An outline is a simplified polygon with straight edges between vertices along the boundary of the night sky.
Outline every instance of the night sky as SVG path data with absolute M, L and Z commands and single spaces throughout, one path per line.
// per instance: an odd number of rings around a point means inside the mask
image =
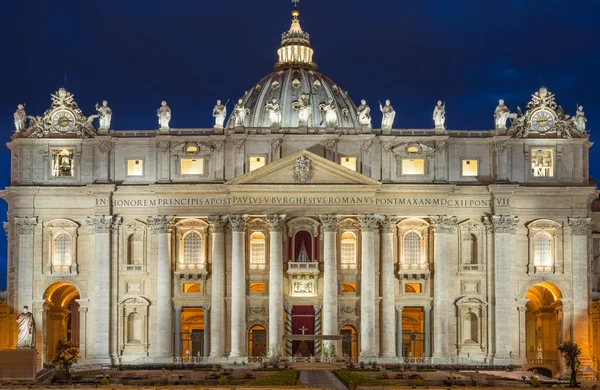
M 374 125 L 381 125 L 376 101 L 390 99 L 397 113 L 395 128 L 433 128 L 432 111 L 437 99 L 447 101 L 447 128 L 452 129 L 492 129 L 492 115 L 499 98 L 503 98 L 510 109 L 525 108 L 531 94 L 544 84 L 568 113 L 573 114 L 578 103 L 584 106 L 593 142 L 600 117 L 600 54 L 598 50 L 600 1 L 534 0 L 412 0 L 301 0 L 301 26 L 309 33 L 319 70 L 334 80 L 357 103 L 364 97 L 374 110 Z M 94 113 L 94 104 L 106 99 L 113 110 L 113 129 L 156 129 L 156 109 L 165 99 L 173 111 L 172 128 L 212 127 L 211 111 L 216 99 L 238 99 L 273 68 L 282 33 L 290 27 L 292 3 L 287 0 L 185 0 L 3 1 L 0 21 L 3 56 L 0 78 L 0 127 L 3 141 L 8 141 L 14 129 L 12 116 L 18 103 L 26 103 L 27 115 L 40 115 L 49 107 L 51 94 L 64 85 L 73 94 L 86 116 Z M 10 155 L 4 146 L 0 150 L 0 187 L 9 186 Z M 6 242 L 4 233 L 0 237 L 0 290 L 6 287 Z M 600 179 L 600 150 L 593 146 L 591 154 L 591 176 Z M 6 204 L 0 201 L 0 215 L 5 215 Z

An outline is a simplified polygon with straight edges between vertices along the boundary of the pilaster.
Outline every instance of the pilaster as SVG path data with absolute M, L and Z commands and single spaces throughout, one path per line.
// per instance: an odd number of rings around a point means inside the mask
M 18 272 L 16 291 L 17 297 L 16 301 L 17 305 L 16 311 L 20 311 L 25 306 L 32 307 L 33 297 L 33 278 L 34 256 L 34 235 L 37 224 L 37 217 L 24 217 L 22 218 L 14 218 L 14 223 L 16 228 L 17 238 L 17 245 L 18 251 L 16 254 L 16 259 L 11 259 L 12 263 L 17 265 Z

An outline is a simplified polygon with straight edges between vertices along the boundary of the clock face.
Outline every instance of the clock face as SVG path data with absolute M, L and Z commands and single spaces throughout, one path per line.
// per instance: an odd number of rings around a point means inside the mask
M 59 111 L 53 116 L 52 123 L 54 129 L 60 132 L 67 132 L 73 129 L 75 122 L 75 118 L 70 112 L 66 111 Z
M 550 130 L 554 124 L 554 119 L 553 115 L 549 112 L 544 110 L 540 110 L 533 114 L 532 119 L 532 125 L 534 130 L 539 132 L 544 133 Z

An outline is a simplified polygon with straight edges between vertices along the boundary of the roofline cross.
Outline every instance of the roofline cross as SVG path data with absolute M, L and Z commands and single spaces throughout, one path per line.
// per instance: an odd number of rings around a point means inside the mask
M 297 8 L 297 6 L 300 1 L 301 0 L 291 0 L 292 2 L 293 4 L 294 2 L 294 7 Z

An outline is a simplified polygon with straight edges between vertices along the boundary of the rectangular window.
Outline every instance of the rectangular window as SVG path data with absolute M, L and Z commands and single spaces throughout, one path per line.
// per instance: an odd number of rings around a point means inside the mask
M 357 159 L 354 157 L 342 157 L 340 163 L 343 167 L 350 169 L 354 171 L 357 171 Z
M 181 159 L 181 175 L 204 175 L 204 158 L 197 158 L 191 159 L 187 159 Z
M 128 177 L 133 176 L 138 176 L 136 177 L 142 176 L 144 175 L 143 170 L 143 160 L 139 159 L 128 159 L 127 162 L 127 175 Z
M 264 293 L 265 291 L 265 283 L 263 282 L 251 282 L 250 285 L 250 292 L 253 293 Z
M 462 176 L 468 176 L 473 177 L 478 176 L 478 160 L 470 159 L 466 159 L 462 160 Z
M 531 149 L 531 157 L 532 177 L 553 177 L 553 150 L 549 149 L 536 149 L 538 150 Z
M 52 164 L 51 171 L 52 177 L 74 177 L 74 149 L 61 149 L 59 150 L 52 150 Z
M 402 175 L 425 175 L 425 159 L 402 159 Z
M 407 293 L 421 293 L 421 284 L 419 283 L 408 283 L 406 284 L 405 285 L 404 292 Z
M 249 156 L 249 170 L 250 172 L 257 169 L 262 167 L 265 166 L 266 162 L 266 157 L 264 156 Z
M 201 286 L 200 284 L 186 283 L 183 286 L 183 292 L 186 293 L 200 293 L 201 291 Z

